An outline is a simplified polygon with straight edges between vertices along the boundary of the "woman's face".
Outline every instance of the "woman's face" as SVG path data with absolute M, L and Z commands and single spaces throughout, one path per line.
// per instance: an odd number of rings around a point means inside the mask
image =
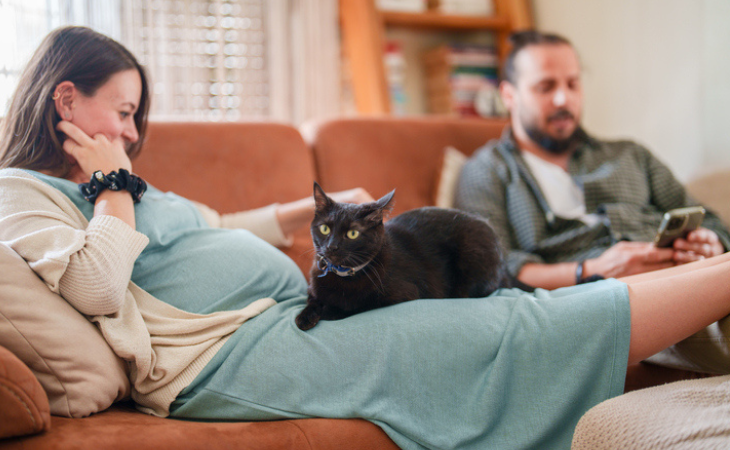
M 91 137 L 101 133 L 111 141 L 121 139 L 128 151 L 130 146 L 138 141 L 139 137 L 134 120 L 134 115 L 140 103 L 142 88 L 141 79 L 138 70 L 130 69 L 115 74 L 89 98 L 81 94 L 75 96 L 70 121 Z

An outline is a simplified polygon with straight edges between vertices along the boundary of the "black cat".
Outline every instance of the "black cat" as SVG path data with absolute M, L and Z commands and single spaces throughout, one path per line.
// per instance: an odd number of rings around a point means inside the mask
M 311 271 L 307 305 L 295 320 L 301 330 L 312 329 L 321 319 L 335 320 L 368 310 L 420 298 L 450 298 L 483 297 L 508 284 L 505 267 L 497 236 L 485 220 L 458 210 L 428 207 L 411 210 L 383 223 L 384 216 L 392 209 L 394 191 L 375 202 L 359 205 L 336 202 L 327 196 L 319 185 L 314 182 L 315 216 L 311 226 L 311 232 L 317 257 Z

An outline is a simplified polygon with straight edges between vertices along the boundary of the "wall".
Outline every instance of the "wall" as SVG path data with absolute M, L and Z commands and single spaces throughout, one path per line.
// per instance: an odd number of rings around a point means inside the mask
M 730 26 L 730 3 L 726 0 L 705 0 L 703 39 L 703 80 L 704 85 L 702 118 L 703 146 L 705 162 L 708 167 L 730 167 Z
M 537 27 L 545 31 L 554 31 L 564 35 L 573 41 L 580 55 L 584 70 L 585 109 L 584 124 L 588 131 L 602 138 L 630 138 L 646 145 L 671 168 L 680 180 L 687 181 L 700 174 L 730 167 L 730 59 L 727 55 L 730 48 L 730 3 L 726 0 L 614 0 L 610 2 L 595 0 L 533 0 L 533 10 Z

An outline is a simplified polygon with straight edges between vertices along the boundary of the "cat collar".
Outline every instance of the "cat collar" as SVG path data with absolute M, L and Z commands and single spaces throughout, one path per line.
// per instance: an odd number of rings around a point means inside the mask
M 321 256 L 318 265 L 319 269 L 323 271 L 323 273 L 317 277 L 324 277 L 330 272 L 334 273 L 341 277 L 347 277 L 354 276 L 358 271 L 362 269 L 369 264 L 372 260 L 369 260 L 363 264 L 355 267 L 347 268 L 349 267 L 338 266 L 333 264 L 325 258 Z

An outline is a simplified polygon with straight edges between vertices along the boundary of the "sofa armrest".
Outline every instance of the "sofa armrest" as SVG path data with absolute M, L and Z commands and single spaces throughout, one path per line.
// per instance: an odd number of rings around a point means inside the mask
M 49 400 L 40 383 L 26 365 L 10 351 L 0 345 L 0 438 L 27 435 L 49 430 L 51 421 Z

